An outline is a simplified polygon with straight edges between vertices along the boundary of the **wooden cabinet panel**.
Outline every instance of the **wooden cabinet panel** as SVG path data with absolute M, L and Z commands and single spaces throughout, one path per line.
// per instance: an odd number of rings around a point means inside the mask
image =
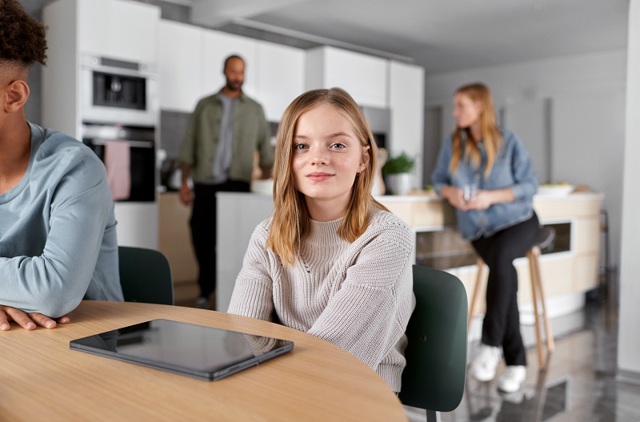
M 598 254 L 599 249 L 600 225 L 599 216 L 587 218 L 588 217 L 579 218 L 573 225 L 573 230 L 575 230 L 575 243 L 574 248 L 577 254 L 592 253 Z
M 598 286 L 598 254 L 585 254 L 576 257 L 572 280 L 573 280 L 572 286 L 574 291 L 586 291 L 594 288 Z
M 193 250 L 190 236 L 189 221 L 192 209 L 179 203 L 178 194 L 174 192 L 159 194 L 159 250 L 165 254 L 171 266 L 174 285 L 174 291 L 175 301 L 195 300 L 199 292 L 197 286 L 198 267 Z
M 381 198 L 377 198 L 384 205 L 393 213 L 409 225 L 412 225 L 413 219 L 413 212 L 414 204 L 405 202 L 386 202 Z
M 599 215 L 600 212 L 601 200 L 593 200 L 593 196 L 589 194 L 578 194 L 571 195 L 571 201 L 566 198 L 557 198 L 538 196 L 534 197 L 534 207 L 536 211 L 541 219 L 550 218 L 556 218 Z M 585 200 L 579 200 L 582 196 Z
M 434 201 L 432 202 L 417 202 L 413 204 L 413 214 L 412 225 L 419 227 L 444 227 L 446 220 L 445 205 L 440 201 Z
M 573 277 L 575 262 L 575 258 L 569 254 L 565 254 L 561 257 L 545 256 L 540 257 L 540 270 L 544 293 L 547 298 L 569 294 L 574 292 L 571 281 Z M 516 261 L 516 267 L 518 272 L 519 288 L 519 303 L 531 303 L 532 299 L 529 264 L 527 259 L 521 258 Z

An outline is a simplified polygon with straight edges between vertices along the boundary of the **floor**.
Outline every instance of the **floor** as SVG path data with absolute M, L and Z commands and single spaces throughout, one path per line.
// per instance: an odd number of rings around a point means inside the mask
M 547 421 L 640 422 L 640 383 L 628 383 L 616 378 L 617 344 L 617 293 L 614 280 L 603 285 L 602 293 L 589 294 L 586 307 L 577 312 L 552 320 L 556 349 L 549 357 L 548 370 L 539 372 L 532 327 L 522 326 L 523 336 L 528 347 L 528 372 L 526 381 L 521 391 L 507 395 L 498 393 L 495 382 L 480 382 L 468 378 L 462 401 L 456 411 L 438 414 L 442 422 L 482 421 Z M 408 411 L 411 422 L 425 420 L 424 416 Z M 471 344 L 468 357 L 473 358 L 478 344 Z

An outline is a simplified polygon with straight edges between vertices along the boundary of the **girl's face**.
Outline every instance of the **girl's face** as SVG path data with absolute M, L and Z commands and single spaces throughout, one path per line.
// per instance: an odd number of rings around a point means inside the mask
M 480 122 L 480 117 L 482 110 L 482 105 L 480 101 L 473 101 L 468 95 L 461 93 L 455 93 L 453 104 L 454 107 L 453 116 L 456 120 L 458 127 L 464 128 L 468 128 Z
M 369 161 L 368 148 L 362 146 L 351 123 L 332 106 L 325 104 L 321 104 L 306 112 L 299 117 L 295 130 L 293 142 L 292 167 L 295 186 L 298 191 L 305 195 L 308 208 L 312 218 L 318 221 L 331 221 L 344 216 L 349 202 L 356 175 L 365 169 Z

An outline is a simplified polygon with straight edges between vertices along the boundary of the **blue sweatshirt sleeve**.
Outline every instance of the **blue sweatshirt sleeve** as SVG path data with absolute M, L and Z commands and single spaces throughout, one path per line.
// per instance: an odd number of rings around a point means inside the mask
M 39 150 L 36 158 L 30 165 L 29 182 L 12 202 L 20 214 L 3 237 L 0 252 L 0 304 L 21 309 L 26 312 L 39 312 L 52 317 L 62 316 L 76 308 L 85 295 L 92 280 L 100 253 L 115 256 L 112 272 L 117 274 L 117 243 L 116 236 L 108 236 L 108 242 L 103 242 L 105 231 L 114 230 L 113 206 L 103 164 L 90 150 L 80 145 L 54 150 L 50 147 L 56 144 L 52 139 L 48 139 Z M 119 289 L 119 281 L 116 277 L 111 283 Z

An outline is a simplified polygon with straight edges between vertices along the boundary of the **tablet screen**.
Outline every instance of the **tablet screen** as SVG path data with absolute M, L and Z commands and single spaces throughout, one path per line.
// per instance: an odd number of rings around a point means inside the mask
M 162 319 L 156 319 L 145 322 L 71 341 L 70 345 L 71 349 L 79 350 L 207 380 L 216 380 L 292 350 L 293 342 L 267 337 L 258 336 L 193 324 Z

